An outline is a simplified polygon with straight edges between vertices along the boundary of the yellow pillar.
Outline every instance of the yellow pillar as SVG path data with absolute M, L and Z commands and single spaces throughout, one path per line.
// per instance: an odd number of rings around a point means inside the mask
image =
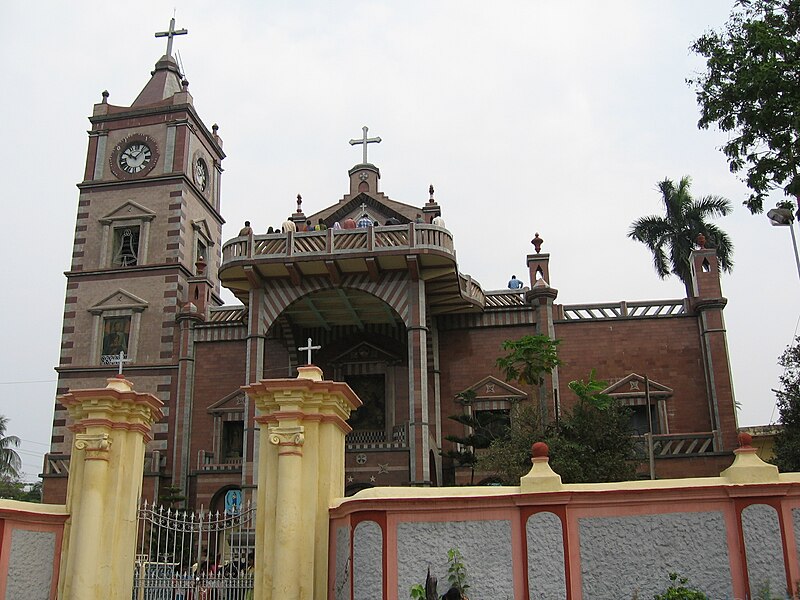
M 344 489 L 344 460 L 345 436 L 351 430 L 346 421 L 352 411 L 360 406 L 361 402 L 347 384 L 322 380 L 322 372 L 317 366 L 309 365 L 298 369 L 298 379 L 265 380 L 243 387 L 257 407 L 256 420 L 261 426 L 258 473 L 256 539 L 256 559 L 254 597 L 260 600 L 322 600 L 327 598 L 329 510 L 332 501 L 342 496 Z
M 63 576 L 59 584 L 59 597 L 63 600 L 86 600 L 131 599 L 132 592 L 136 536 L 137 504 L 141 491 L 145 447 L 153 423 L 161 418 L 163 403 L 153 395 L 133 392 L 133 384 L 120 376 L 108 380 L 107 388 L 77 390 L 59 397 L 59 401 L 66 407 L 73 423 L 71 428 L 75 433 L 66 503 L 69 515 L 62 554 Z

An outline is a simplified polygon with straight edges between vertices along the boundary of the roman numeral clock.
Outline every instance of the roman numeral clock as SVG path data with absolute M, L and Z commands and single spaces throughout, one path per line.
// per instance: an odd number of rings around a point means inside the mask
M 157 163 L 159 156 L 158 150 L 155 140 L 145 134 L 132 134 L 122 139 L 114 148 L 109 160 L 111 170 L 118 178 L 127 179 L 144 176 L 152 170 Z

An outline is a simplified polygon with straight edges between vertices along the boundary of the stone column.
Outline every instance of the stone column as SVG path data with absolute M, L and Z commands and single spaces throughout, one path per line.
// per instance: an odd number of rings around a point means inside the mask
M 75 439 L 68 484 L 66 506 L 71 516 L 67 526 L 62 557 L 63 578 L 59 583 L 59 599 L 99 600 L 131 598 L 133 582 L 138 500 L 141 493 L 145 446 L 153 423 L 161 419 L 163 403 L 153 395 L 134 392 L 132 383 L 120 375 L 109 379 L 106 388 L 73 391 L 57 398 L 67 409 L 74 423 Z
M 526 301 L 535 309 L 536 321 L 536 334 L 545 335 L 551 339 L 555 339 L 555 334 L 553 318 L 554 302 L 558 294 L 558 290 L 550 286 L 544 278 L 540 278 L 534 282 L 530 291 L 526 292 Z M 549 400 L 554 397 L 549 393 L 559 388 L 558 367 L 555 367 L 550 373 L 544 376 L 545 382 L 539 386 L 539 402 L 544 420 L 555 417 L 555 408 Z
M 431 484 L 429 464 L 429 425 L 427 340 L 425 282 L 421 279 L 413 278 L 409 283 L 409 305 L 410 323 L 407 328 L 408 344 L 409 410 L 409 444 L 410 484 L 426 486 Z
M 243 387 L 256 406 L 256 420 L 264 431 L 260 437 L 257 496 L 255 596 L 261 600 L 323 600 L 328 596 L 328 555 L 329 511 L 332 501 L 343 496 L 345 476 L 344 465 L 345 437 L 351 430 L 345 419 L 362 403 L 347 384 L 322 380 L 322 370 L 315 366 L 298 367 L 298 379 L 263 380 Z

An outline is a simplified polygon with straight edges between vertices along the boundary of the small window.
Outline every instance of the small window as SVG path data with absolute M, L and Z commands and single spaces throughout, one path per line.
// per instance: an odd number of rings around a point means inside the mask
M 501 438 L 506 436 L 510 427 L 510 409 L 496 409 L 494 410 L 481 410 L 475 411 L 474 415 L 476 426 L 474 429 L 474 435 L 479 439 L 486 442 L 486 448 L 495 439 Z
M 631 413 L 630 418 L 630 424 L 634 435 L 643 435 L 649 432 L 649 426 L 647 414 L 647 407 L 644 405 L 635 405 L 637 406 L 628 407 Z M 660 434 L 659 414 L 656 405 L 651 405 L 651 421 L 654 434 Z
M 112 266 L 117 267 L 129 267 L 138 265 L 140 228 L 137 224 L 136 226 L 127 226 L 115 228 L 113 238 L 113 253 Z
M 103 318 L 103 330 L 102 345 L 101 364 L 107 365 L 118 364 L 121 352 L 129 355 L 129 345 L 131 318 L 130 316 L 116 316 Z
M 200 261 L 201 258 L 206 262 L 208 262 L 207 253 L 207 246 L 203 241 L 198 239 L 197 244 L 196 261 Z

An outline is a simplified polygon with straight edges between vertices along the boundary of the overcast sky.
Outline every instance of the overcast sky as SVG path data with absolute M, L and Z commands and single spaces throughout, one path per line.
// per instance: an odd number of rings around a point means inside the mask
M 395 200 L 421 206 L 432 183 L 457 247 L 460 268 L 489 289 L 503 288 L 512 273 L 523 276 L 531 239 L 538 230 L 551 257 L 551 278 L 561 304 L 682 298 L 684 286 L 676 279 L 658 280 L 647 249 L 625 237 L 632 220 L 661 210 L 656 181 L 691 174 L 695 196 L 718 193 L 733 200 L 734 214 L 717 222 L 735 242 L 735 270 L 723 278 L 729 344 L 741 425 L 765 424 L 776 419 L 773 392 L 780 372 L 775 362 L 798 330 L 800 287 L 787 228 L 772 228 L 764 216 L 751 216 L 741 204 L 748 190 L 728 169 L 721 151 L 722 134 L 697 130 L 698 108 L 685 79 L 703 66 L 687 49 L 694 38 L 726 21 L 733 0 L 449 2 L 350 2 L 4 2 L 0 8 L 0 51 L 4 233 L 0 240 L 5 284 L 0 322 L 0 413 L 10 417 L 8 433 L 20 436 L 27 477 L 39 474 L 50 436 L 64 295 L 78 196 L 87 147 L 88 114 L 107 88 L 112 105 L 129 105 L 146 82 L 165 45 L 152 34 L 166 29 L 175 6 L 178 24 L 190 33 L 175 40 L 198 112 L 208 126 L 218 122 L 226 153 L 222 206 L 227 240 L 249 219 L 258 233 L 280 223 L 295 207 L 295 194 L 302 193 L 307 215 L 336 202 L 348 190 L 347 170 L 361 160 L 361 150 L 347 145 L 366 126 L 384 142 L 370 147 L 370 160 L 382 169 L 381 190 Z

